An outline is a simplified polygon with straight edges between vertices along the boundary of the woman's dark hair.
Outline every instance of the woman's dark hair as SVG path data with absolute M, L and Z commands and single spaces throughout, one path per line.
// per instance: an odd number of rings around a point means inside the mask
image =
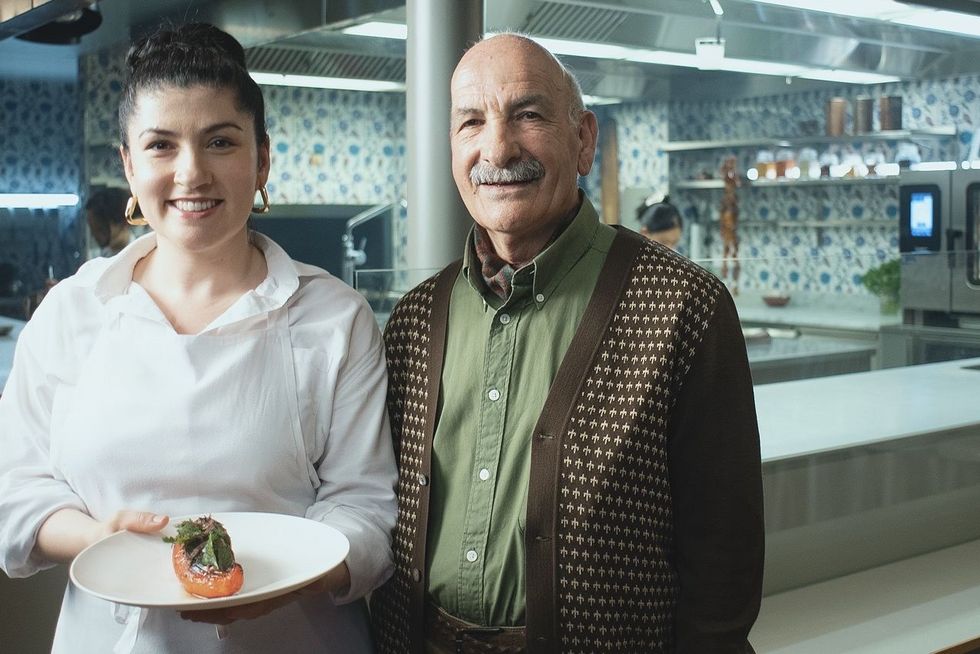
M 91 212 L 100 223 L 107 224 L 125 224 L 125 211 L 130 194 L 127 190 L 111 187 L 103 187 L 93 191 L 85 205 L 85 209 Z
M 644 203 L 637 208 L 637 219 L 641 226 L 651 233 L 655 233 L 668 230 L 676 227 L 683 228 L 683 221 L 678 209 L 669 202 L 669 196 L 665 196 L 661 201 L 650 205 Z
M 140 93 L 169 85 L 184 88 L 199 86 L 231 89 L 236 94 L 237 108 L 253 116 L 257 143 L 261 145 L 267 138 L 263 97 L 260 88 L 247 72 L 244 48 L 235 38 L 210 24 L 200 23 L 188 23 L 170 28 L 164 28 L 134 43 L 127 54 L 126 63 L 128 73 L 119 106 L 119 120 L 121 143 L 127 148 L 126 130 Z

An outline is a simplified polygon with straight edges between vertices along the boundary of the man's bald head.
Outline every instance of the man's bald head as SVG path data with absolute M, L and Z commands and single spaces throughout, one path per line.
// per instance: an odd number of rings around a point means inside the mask
M 481 55 L 483 49 L 489 49 L 505 51 L 509 49 L 523 49 L 528 56 L 539 56 L 549 61 L 554 69 L 556 78 L 561 80 L 567 103 L 569 116 L 573 122 L 578 121 L 585 109 L 582 89 L 577 79 L 559 59 L 552 53 L 528 36 L 517 32 L 487 33 L 482 39 L 468 49 L 461 59 L 459 65 L 463 64 L 466 60 L 468 55 Z

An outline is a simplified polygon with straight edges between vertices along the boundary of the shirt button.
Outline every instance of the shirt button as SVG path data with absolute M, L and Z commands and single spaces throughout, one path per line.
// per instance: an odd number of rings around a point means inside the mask
M 545 297 L 543 294 L 540 293 L 535 296 L 535 300 L 540 303 L 545 301 Z
M 491 389 L 488 393 L 488 397 L 491 401 L 495 401 L 499 400 L 501 395 L 498 389 Z
M 488 469 L 484 468 L 479 471 L 479 478 L 484 481 L 488 480 L 490 476 L 490 473 Z
M 499 320 L 501 324 L 506 325 L 511 321 L 511 318 L 509 314 L 504 313 L 499 316 Z
M 476 551 L 474 550 L 470 550 L 466 552 L 466 559 L 470 562 L 474 562 L 478 559 L 478 555 Z

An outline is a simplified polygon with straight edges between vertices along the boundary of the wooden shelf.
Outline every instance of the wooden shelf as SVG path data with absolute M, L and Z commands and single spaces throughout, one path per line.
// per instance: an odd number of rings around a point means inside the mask
M 880 227 L 884 226 L 897 227 L 898 223 L 897 219 L 889 219 L 819 220 L 813 219 L 811 220 L 746 220 L 737 222 L 739 226 L 754 227 L 797 228 L 818 228 L 869 227 Z
M 769 188 L 774 187 L 838 186 L 896 184 L 901 177 L 897 175 L 877 177 L 853 177 L 804 179 L 762 180 L 750 181 L 743 178 L 741 183 L 745 187 Z M 670 185 L 672 189 L 685 190 L 701 190 L 720 189 L 724 188 L 724 180 L 686 180 L 674 183 Z
M 665 142 L 658 147 L 665 152 L 675 152 L 748 147 L 765 147 L 772 148 L 827 144 L 846 144 L 858 142 L 891 141 L 946 138 L 956 136 L 958 130 L 954 124 L 927 128 L 903 130 L 893 130 L 841 136 L 828 136 L 756 138 L 744 139 Z

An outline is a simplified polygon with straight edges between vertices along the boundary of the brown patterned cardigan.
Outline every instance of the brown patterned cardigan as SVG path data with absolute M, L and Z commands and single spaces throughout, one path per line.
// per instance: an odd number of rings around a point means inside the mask
M 746 638 L 760 606 L 763 549 L 761 466 L 751 383 L 740 326 L 729 293 L 717 279 L 688 260 L 621 228 L 615 239 L 585 313 L 555 377 L 532 439 L 525 545 L 527 577 L 526 620 L 528 652 L 751 652 Z M 394 309 L 385 331 L 390 383 L 389 410 L 400 468 L 398 520 L 394 540 L 396 570 L 392 579 L 372 597 L 372 617 L 378 651 L 394 654 L 423 651 L 430 466 L 450 294 L 461 264 L 457 262 L 409 292 Z

